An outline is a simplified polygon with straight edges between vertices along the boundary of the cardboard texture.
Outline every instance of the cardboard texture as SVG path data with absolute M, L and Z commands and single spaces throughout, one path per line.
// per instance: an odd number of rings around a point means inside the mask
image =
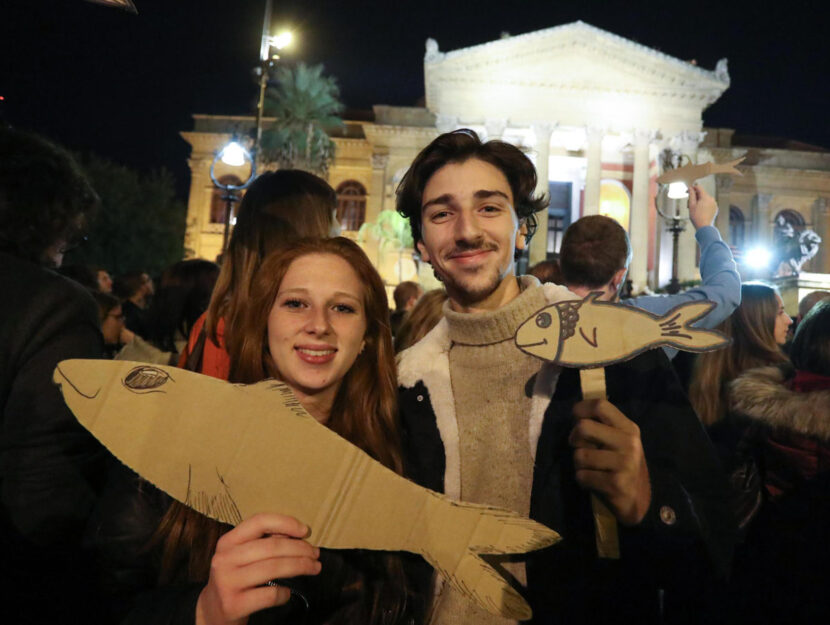
M 701 352 L 719 349 L 729 344 L 729 339 L 719 332 L 689 327 L 691 323 L 706 315 L 716 305 L 710 301 L 690 302 L 676 307 L 660 317 L 644 310 L 617 303 L 598 301 L 602 292 L 592 292 L 582 300 L 560 302 L 539 310 L 518 328 L 515 337 L 516 346 L 524 352 L 567 367 L 579 368 L 583 399 L 601 399 L 606 397 L 604 366 L 629 359 L 646 350 L 666 346 L 686 351 Z M 616 518 L 597 497 L 592 495 L 591 499 L 595 526 L 595 539 L 599 557 L 617 559 L 620 554 Z
M 747 156 L 743 156 L 733 161 L 724 163 L 716 163 L 710 162 L 700 165 L 695 165 L 691 164 L 667 171 L 657 178 L 657 182 L 665 185 L 677 182 L 683 182 L 690 188 L 696 180 L 700 179 L 712 174 L 729 174 L 741 176 L 744 175 L 734 167 L 741 163 Z
M 261 511 L 292 515 L 311 527 L 309 542 L 318 547 L 345 549 L 405 550 L 423 555 L 454 587 L 492 613 L 515 619 L 531 618 L 528 603 L 480 555 L 524 553 L 551 545 L 561 538 L 547 527 L 506 510 L 451 501 L 442 495 L 422 488 L 389 470 L 309 416 L 285 384 L 271 380 L 252 385 L 239 385 L 180 369 L 124 361 L 65 360 L 55 369 L 54 378 L 76 418 L 122 462 L 177 500 L 219 521 L 235 524 Z

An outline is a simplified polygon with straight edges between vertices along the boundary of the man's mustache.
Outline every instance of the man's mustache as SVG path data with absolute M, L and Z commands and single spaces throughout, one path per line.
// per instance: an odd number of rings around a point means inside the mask
M 456 242 L 455 247 L 449 252 L 448 256 L 453 256 L 462 253 L 484 251 L 495 251 L 499 248 L 494 242 L 489 242 L 482 240 L 471 241 L 469 242 L 461 240 Z

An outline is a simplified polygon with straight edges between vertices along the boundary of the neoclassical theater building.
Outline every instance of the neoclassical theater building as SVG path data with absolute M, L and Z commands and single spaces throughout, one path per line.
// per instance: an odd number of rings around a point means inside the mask
M 812 229 L 830 245 L 830 151 L 790 141 L 741 136 L 732 129 L 704 127 L 704 111 L 728 91 L 730 79 L 725 58 L 711 71 L 581 22 L 576 22 L 444 53 L 434 39 L 427 40 L 424 61 L 425 107 L 376 106 L 366 120 L 351 120 L 334 136 L 336 156 L 328 176 L 339 197 L 338 217 L 351 236 L 366 222 L 374 222 L 383 210 L 394 210 L 396 186 L 418 151 L 440 133 L 467 126 L 486 138 L 498 138 L 519 146 L 534 161 L 539 175 L 539 190 L 550 194 L 551 203 L 532 242 L 528 262 L 532 264 L 557 254 L 564 228 L 583 215 L 606 214 L 619 221 L 629 232 L 634 250 L 630 274 L 636 292 L 665 286 L 672 274 L 672 241 L 663 216 L 686 215 L 685 201 L 670 199 L 655 178 L 673 163 L 726 161 L 745 155 L 741 177 L 710 176 L 700 183 L 717 198 L 720 209 L 716 224 L 724 239 L 738 251 L 770 244 L 779 217 L 797 231 Z M 214 259 L 221 249 L 224 217 L 222 194 L 212 183 L 208 172 L 218 150 L 236 133 L 251 128 L 253 117 L 194 115 L 194 130 L 181 133 L 192 148 L 190 163 L 192 180 L 188 207 L 186 245 L 191 255 Z M 681 282 L 699 278 L 694 230 L 689 223 L 678 239 L 678 277 Z M 801 291 L 810 287 L 810 276 L 830 272 L 830 255 L 822 244 L 817 255 L 802 267 Z M 396 270 L 380 269 L 389 285 L 406 278 L 398 262 Z M 381 264 L 376 241 L 367 251 Z M 429 281 L 429 272 L 420 271 L 421 280 Z M 786 299 L 797 301 L 798 289 Z

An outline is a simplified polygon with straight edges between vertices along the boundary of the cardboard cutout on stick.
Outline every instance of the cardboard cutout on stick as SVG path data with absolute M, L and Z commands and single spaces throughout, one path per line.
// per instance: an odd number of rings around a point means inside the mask
M 742 176 L 741 172 L 734 167 L 741 163 L 747 156 L 743 156 L 733 161 L 724 163 L 716 163 L 710 162 L 700 165 L 691 164 L 667 171 L 657 178 L 657 182 L 664 185 L 679 182 L 685 183 L 690 188 L 696 180 L 700 179 L 712 174 L 730 174 Z
M 180 369 L 121 361 L 93 360 L 63 360 L 52 376 L 77 419 L 122 462 L 182 503 L 221 522 L 236 524 L 260 511 L 293 515 L 312 529 L 308 541 L 315 546 L 339 549 L 403 550 L 420 554 L 456 588 L 492 613 L 515 619 L 529 619 L 532 613 L 525 600 L 480 555 L 524 553 L 554 544 L 560 537 L 547 527 L 506 510 L 451 501 L 394 473 L 308 415 L 287 385 L 270 379 L 253 385 L 239 385 Z
M 592 292 L 581 300 L 563 301 L 539 310 L 519 327 L 515 336 L 515 343 L 519 349 L 527 353 L 563 366 L 580 369 L 580 380 L 584 399 L 602 399 L 606 397 L 604 366 L 627 360 L 648 349 L 669 346 L 683 351 L 702 352 L 719 349 L 729 344 L 729 339 L 719 332 L 691 327 L 690 324 L 706 315 L 716 305 L 709 301 L 688 302 L 672 309 L 662 317 L 632 306 L 598 300 L 602 292 Z M 595 495 L 591 498 L 595 524 L 598 556 L 605 558 L 619 558 L 619 544 L 615 517 Z

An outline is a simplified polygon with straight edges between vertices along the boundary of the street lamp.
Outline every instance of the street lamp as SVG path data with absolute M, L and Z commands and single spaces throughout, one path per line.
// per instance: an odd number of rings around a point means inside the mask
M 222 250 L 222 254 L 226 251 L 229 238 L 233 205 L 239 198 L 236 192 L 247 188 L 255 178 L 256 172 L 256 163 L 250 151 L 237 141 L 235 137 L 217 153 L 210 167 L 210 177 L 215 186 L 224 192 L 221 199 L 226 202 Z M 221 163 L 234 168 L 243 167 L 246 162 L 250 163 L 250 170 L 246 179 L 239 184 L 222 183 L 216 174 L 217 164 Z
M 262 119 L 264 106 L 265 92 L 269 76 L 268 71 L 272 63 L 280 58 L 278 53 L 273 53 L 271 49 L 281 50 L 290 46 L 293 40 L 293 34 L 287 30 L 271 37 L 270 32 L 272 0 L 266 0 L 260 51 L 259 80 L 259 95 L 257 103 L 256 120 L 255 124 L 256 132 L 253 150 L 255 157 L 259 159 L 259 150 L 262 132 Z
M 688 190 L 683 182 L 673 183 L 662 189 L 667 199 L 671 199 L 674 204 L 674 209 L 671 215 L 667 215 L 660 207 L 661 203 L 666 210 L 667 201 L 657 202 L 657 211 L 667 224 L 667 231 L 672 234 L 672 276 L 666 288 L 666 293 L 675 294 L 681 290 L 678 277 L 679 257 L 679 234 L 684 231 L 686 225 L 685 220 L 680 214 L 678 200 L 688 197 Z M 676 154 L 671 149 L 667 149 L 662 152 L 661 157 L 663 171 L 678 167 L 684 156 Z

